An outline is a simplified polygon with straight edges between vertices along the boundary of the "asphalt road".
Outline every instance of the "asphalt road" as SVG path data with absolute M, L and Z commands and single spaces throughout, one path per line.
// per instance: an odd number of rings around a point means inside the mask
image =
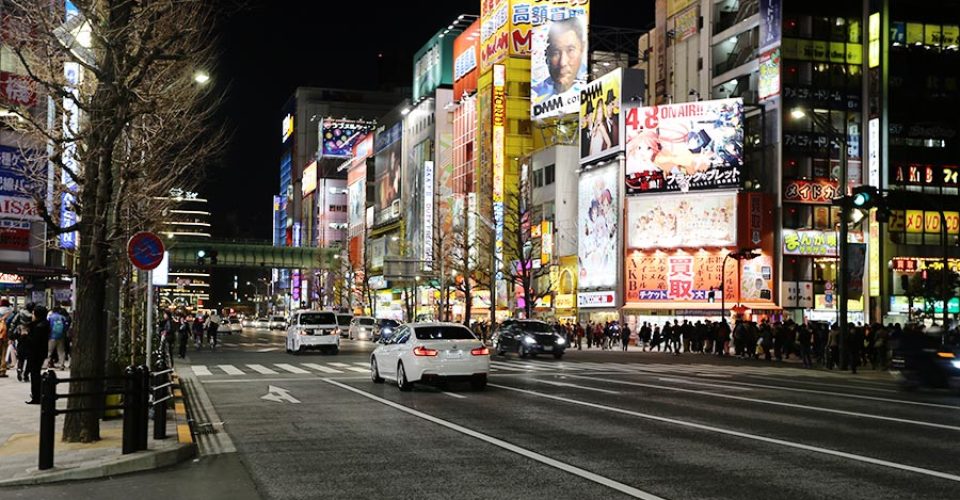
M 374 344 L 345 341 L 340 355 L 287 355 L 280 334 L 248 331 L 227 338 L 220 352 L 189 352 L 189 366 L 180 366 L 202 428 L 213 431 L 199 437 L 205 460 L 230 456 L 238 465 L 215 475 L 219 482 L 256 485 L 244 490 L 267 499 L 308 498 L 739 498 L 956 498 L 960 479 L 960 397 L 942 392 L 900 393 L 886 373 L 866 371 L 857 375 L 802 369 L 795 365 L 721 359 L 708 356 L 609 351 L 569 352 L 561 362 L 548 357 L 528 360 L 494 357 L 489 387 L 478 393 L 465 386 L 418 386 L 412 393 L 400 393 L 393 384 L 372 384 L 365 367 Z M 237 498 L 225 490 L 206 498 Z

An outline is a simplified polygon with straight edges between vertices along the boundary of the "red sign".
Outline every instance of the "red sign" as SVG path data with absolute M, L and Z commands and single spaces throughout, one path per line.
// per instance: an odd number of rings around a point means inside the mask
M 480 21 L 478 20 L 472 24 L 455 39 L 453 47 L 454 67 L 454 87 L 453 100 L 458 101 L 468 94 L 474 93 L 477 89 L 477 78 L 480 56 L 480 45 L 479 41 Z
M 827 179 L 808 180 L 802 179 L 795 179 L 788 182 L 784 187 L 783 196 L 784 201 L 797 203 L 816 204 L 830 204 L 839 194 L 838 181 Z
M 29 251 L 29 245 L 30 231 L 29 227 L 25 228 L 9 227 L 0 227 L 0 250 Z
M 156 234 L 149 232 L 138 232 L 129 239 L 127 247 L 128 256 L 132 264 L 139 269 L 149 271 L 154 269 L 159 266 L 163 259 L 165 250 L 163 242 Z
M 0 100 L 10 105 L 25 107 L 33 107 L 37 101 L 37 96 L 35 84 L 29 77 L 6 72 L 0 72 Z

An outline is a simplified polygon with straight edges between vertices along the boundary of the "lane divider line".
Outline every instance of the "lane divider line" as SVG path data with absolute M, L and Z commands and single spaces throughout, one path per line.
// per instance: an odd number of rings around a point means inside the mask
M 880 420 L 942 429 L 956 431 L 960 431 L 960 427 L 944 424 L 871 414 L 829 408 L 753 398 L 693 389 L 626 381 L 602 379 L 593 377 L 574 375 L 567 375 L 567 377 L 621 385 L 649 388 L 651 389 L 701 395 L 710 397 L 792 408 L 810 411 L 828 413 L 853 417 Z M 702 385 L 712 385 L 719 388 L 727 388 L 723 385 L 717 384 L 698 383 Z
M 648 414 L 611 406 L 540 393 L 524 389 L 496 384 L 488 384 L 489 386 L 534 396 L 621 414 L 705 431 L 711 433 L 717 433 L 817 453 L 920 474 L 956 482 L 960 482 L 960 476 L 924 468 L 907 465 L 852 453 L 809 445 L 712 426 L 671 418 Z
M 328 378 L 322 378 L 323 381 L 408 414 L 482 441 L 557 469 L 580 477 L 615 490 L 632 497 L 647 500 L 662 500 L 660 497 L 625 484 L 558 460 L 546 456 L 499 439 L 439 418 L 374 395 L 364 391 Z

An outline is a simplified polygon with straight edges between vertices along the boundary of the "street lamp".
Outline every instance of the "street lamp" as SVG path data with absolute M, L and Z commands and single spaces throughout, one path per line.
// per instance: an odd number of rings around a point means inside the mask
M 201 85 L 205 85 L 210 81 L 211 77 L 207 72 L 203 71 L 199 71 L 194 74 L 194 81 Z
M 753 249 L 743 249 L 727 253 L 724 258 L 722 265 L 721 278 L 721 319 L 726 324 L 726 315 L 725 300 L 726 296 L 725 277 L 725 268 L 727 260 L 732 258 L 736 260 L 738 264 L 737 273 L 737 303 L 738 309 L 741 304 L 740 297 L 741 275 L 741 261 L 754 259 L 760 256 L 759 250 Z

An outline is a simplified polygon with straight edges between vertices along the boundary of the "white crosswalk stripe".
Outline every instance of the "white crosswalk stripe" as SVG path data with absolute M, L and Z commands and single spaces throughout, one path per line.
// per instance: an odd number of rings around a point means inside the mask
M 328 364 L 332 366 L 344 368 L 349 367 L 350 365 L 346 363 L 338 362 L 329 362 Z
M 344 373 L 340 370 L 336 369 L 317 364 L 313 363 L 302 363 L 302 366 L 324 373 Z
M 200 376 L 208 376 L 213 375 L 206 366 L 202 365 L 192 365 L 192 369 L 195 375 Z
M 491 361 L 491 366 L 502 370 L 515 371 L 531 371 L 526 368 L 510 364 L 499 362 Z
M 348 367 L 344 367 L 344 369 L 360 373 L 369 373 L 370 368 L 362 368 L 347 366 Z
M 232 365 L 218 365 L 219 368 L 229 375 L 243 375 L 244 373 L 243 371 L 237 368 Z
M 246 366 L 255 371 L 262 374 L 277 374 L 278 372 L 259 364 L 247 364 Z
M 274 364 L 273 366 L 291 373 L 300 374 L 309 374 L 310 372 L 301 368 L 288 364 Z

